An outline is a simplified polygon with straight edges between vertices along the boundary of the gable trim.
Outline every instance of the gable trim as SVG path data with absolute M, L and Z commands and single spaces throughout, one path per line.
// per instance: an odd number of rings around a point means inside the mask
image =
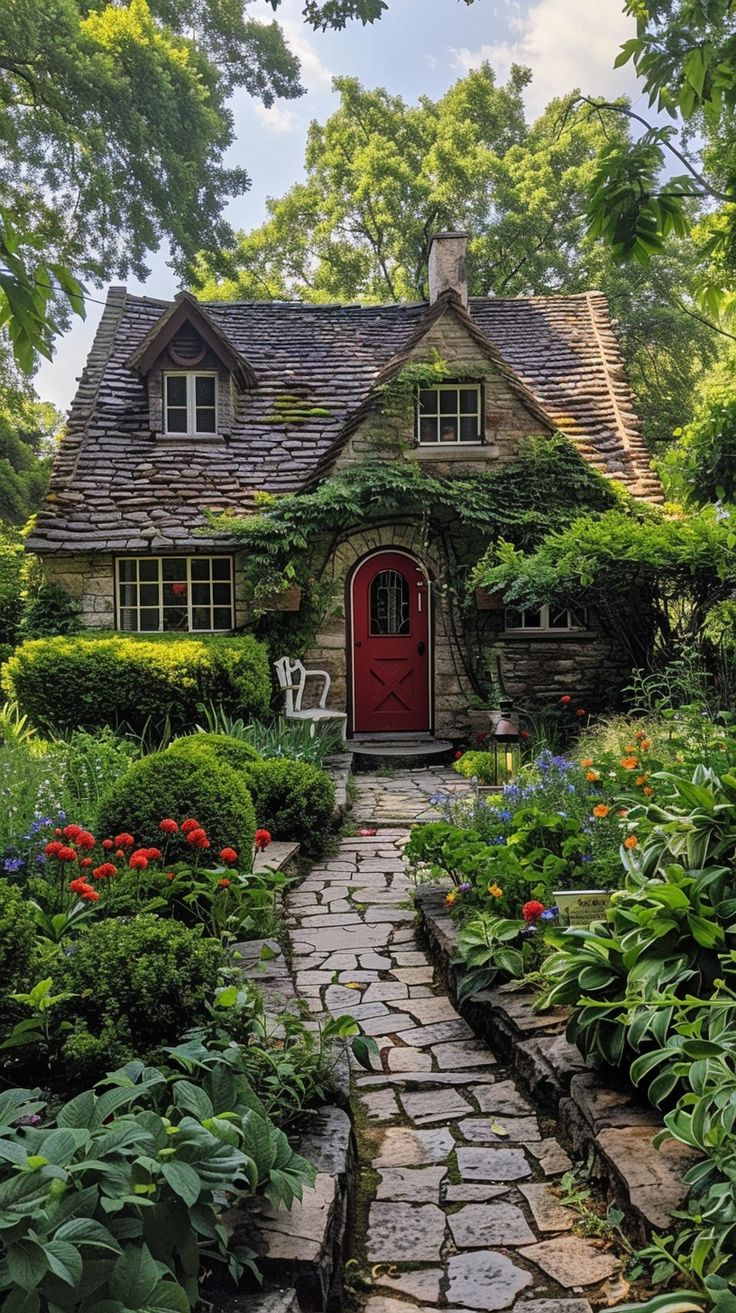
M 232 345 L 228 339 L 190 292 L 183 291 L 155 323 L 146 335 L 140 345 L 126 362 L 127 367 L 145 376 L 185 322 L 191 322 L 210 349 L 233 376 L 243 389 L 255 387 L 257 378 L 251 366 Z

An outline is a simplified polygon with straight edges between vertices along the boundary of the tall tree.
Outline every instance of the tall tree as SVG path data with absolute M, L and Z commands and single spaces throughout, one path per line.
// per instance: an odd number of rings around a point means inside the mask
M 629 140 L 626 119 L 616 111 L 591 114 L 587 106 L 573 107 L 574 96 L 552 102 L 536 122 L 527 124 L 522 96 L 532 74 L 517 65 L 503 86 L 487 64 L 458 82 L 437 102 L 425 97 L 415 107 L 382 89 L 367 90 L 351 77 L 336 80 L 341 105 L 324 124 L 312 123 L 308 134 L 304 180 L 268 205 L 268 221 L 253 232 L 240 234 L 224 279 L 206 258 L 201 259 L 195 283 L 205 297 L 300 298 L 315 301 L 417 299 L 426 295 L 426 265 L 431 234 L 445 227 L 465 228 L 470 234 L 469 273 L 472 292 L 510 296 L 601 287 L 622 325 L 623 345 L 649 439 L 654 445 L 668 440 L 674 427 L 688 417 L 693 382 L 699 368 L 715 353 L 714 335 L 687 305 L 690 247 L 672 248 L 652 277 L 643 269 L 624 273 L 609 248 L 586 233 L 586 201 L 601 149 L 615 140 L 623 149 Z
M 60 428 L 62 417 L 52 404 L 41 402 L 29 380 L 14 367 L 9 344 L 6 337 L 0 333 L 0 526 L 22 526 L 38 508 L 46 488 L 54 443 L 54 436 Z

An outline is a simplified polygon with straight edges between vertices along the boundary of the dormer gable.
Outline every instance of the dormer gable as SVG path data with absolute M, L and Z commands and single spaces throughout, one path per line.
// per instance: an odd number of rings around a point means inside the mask
M 213 354 L 242 391 L 256 386 L 256 377 L 252 367 L 234 347 L 213 319 L 190 292 L 183 291 L 150 329 L 137 349 L 127 360 L 127 367 L 146 377 L 167 350 L 174 367 L 193 368 L 202 362 L 207 349 Z

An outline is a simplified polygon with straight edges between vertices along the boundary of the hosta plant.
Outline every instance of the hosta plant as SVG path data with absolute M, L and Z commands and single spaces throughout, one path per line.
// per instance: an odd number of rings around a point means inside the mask
M 223 1263 L 234 1281 L 254 1262 L 251 1251 L 232 1247 L 222 1219 L 223 1208 L 259 1191 L 288 1206 L 314 1178 L 312 1168 L 292 1151 L 284 1135 L 269 1122 L 243 1075 L 232 1071 L 221 1054 L 194 1081 L 180 1068 L 161 1070 L 133 1063 L 109 1077 L 105 1091 L 85 1090 L 50 1117 L 36 1091 L 10 1090 L 0 1096 L 0 1225 L 3 1231 L 0 1279 L 4 1310 L 12 1313 L 189 1313 L 200 1303 L 200 1264 Z

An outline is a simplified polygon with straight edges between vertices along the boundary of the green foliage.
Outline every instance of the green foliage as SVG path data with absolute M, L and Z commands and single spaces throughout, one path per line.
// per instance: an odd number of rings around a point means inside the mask
M 24 643 L 2 669 L 3 686 L 37 725 L 60 729 L 109 725 L 128 727 L 140 733 L 153 720 L 179 730 L 194 726 L 201 703 L 217 700 L 231 714 L 264 715 L 270 702 L 270 681 L 265 648 L 251 637 L 161 637 L 153 639 L 117 635 L 97 637 L 57 637 Z
M 200 1305 L 200 1271 L 213 1263 L 225 1264 L 235 1282 L 246 1268 L 253 1269 L 253 1253 L 232 1244 L 220 1218 L 223 1205 L 235 1207 L 257 1192 L 289 1207 L 314 1180 L 314 1170 L 291 1149 L 284 1135 L 268 1120 L 242 1072 L 222 1054 L 198 1046 L 184 1064 L 175 1058 L 168 1068 L 157 1069 L 134 1063 L 108 1077 L 104 1091 L 83 1090 L 40 1126 L 22 1124 L 43 1117 L 45 1105 L 34 1091 L 10 1089 L 1 1096 L 0 1214 L 5 1241 L 0 1266 L 0 1284 L 8 1311 L 57 1309 L 88 1313 L 101 1305 L 149 1313 L 152 1309 L 191 1313 Z
M 201 933 L 172 920 L 163 920 L 151 914 L 142 914 L 129 921 L 110 919 L 87 926 L 71 954 L 61 956 L 54 971 L 54 985 L 72 997 L 59 1009 L 61 1057 L 68 1069 L 96 1079 L 111 1066 L 137 1056 L 144 1056 L 178 1041 L 186 1030 L 203 1018 L 215 991 L 218 973 L 226 959 L 224 947 L 216 940 L 202 938 Z M 71 1030 L 63 1031 L 63 1022 L 71 1023 Z
M 22 527 L 38 508 L 46 487 L 54 434 L 59 428 L 62 417 L 52 405 L 41 403 L 31 383 L 14 368 L 4 334 L 0 329 L 0 523 Z
M 447 363 L 436 350 L 432 350 L 430 362 L 413 362 L 406 365 L 388 381 L 380 385 L 379 390 L 381 413 L 388 417 L 404 420 L 413 415 L 418 390 L 422 388 L 430 388 L 438 386 L 450 375 L 450 369 Z
M 27 564 L 23 572 L 22 611 L 17 635 L 18 641 L 79 633 L 82 629 L 80 604 L 57 584 L 45 582 L 40 565 L 29 568 Z
M 255 763 L 246 771 L 246 780 L 252 795 L 258 825 L 268 830 L 274 839 L 298 841 L 306 854 L 319 855 L 324 849 L 327 840 L 334 829 L 335 787 L 331 778 L 316 765 L 305 761 L 294 761 L 284 758 L 274 758 Z
M 182 753 L 189 756 L 203 751 L 213 754 L 217 760 L 223 762 L 237 772 L 245 771 L 254 761 L 260 760 L 260 754 L 251 743 L 224 733 L 206 732 L 199 732 L 176 740 L 168 748 L 168 753 Z
M 234 719 L 215 704 L 205 708 L 205 718 L 209 732 L 237 739 L 252 746 L 258 755 L 264 758 L 285 757 L 294 760 L 309 761 L 321 767 L 326 758 L 342 751 L 342 738 L 340 730 L 331 722 L 321 722 L 312 727 L 302 721 L 288 720 L 283 716 L 270 723 L 256 721 L 247 724 L 240 718 Z M 314 735 L 309 731 L 314 728 Z
M 519 939 L 520 921 L 503 919 L 488 913 L 480 913 L 467 919 L 458 932 L 454 962 L 464 968 L 458 987 L 458 999 L 461 1000 L 493 984 L 499 975 L 509 978 L 518 978 L 524 974 L 524 958 L 522 950 L 513 944 Z
M 634 666 L 649 667 L 655 654 L 661 660 L 671 659 L 683 642 L 698 645 L 708 611 L 731 594 L 736 578 L 734 530 L 708 509 L 680 519 L 651 508 L 631 505 L 626 513 L 617 509 L 595 517 L 578 517 L 567 527 L 549 533 L 538 548 L 527 553 L 505 541 L 491 548 L 475 573 L 476 583 L 492 590 L 502 590 L 507 601 L 522 607 L 538 605 L 552 600 L 565 606 L 589 606 L 595 610 L 603 627 L 608 629 L 630 655 Z
M 8 995 L 25 987 L 31 978 L 36 957 L 36 938 L 34 913 L 28 899 L 20 889 L 5 880 L 0 880 L 0 1017 L 3 1023 L 7 1021 L 9 1005 Z
M 12 529 L 2 527 L 0 531 L 0 642 L 14 646 L 17 640 L 22 608 L 21 590 L 22 584 L 23 548 L 20 535 Z
M 717 501 L 736 502 L 736 394 L 733 381 L 734 360 L 730 360 L 715 372 L 701 390 L 698 408 L 691 423 L 684 428 L 675 429 L 676 442 L 659 462 L 658 467 L 670 495 L 694 506 L 700 506 Z
M 489 786 L 496 783 L 496 760 L 493 751 L 476 750 L 472 749 L 462 754 L 453 764 L 453 769 L 465 779 L 476 779 L 481 786 Z
M 98 809 L 97 827 L 106 836 L 124 832 L 132 833 L 138 846 L 155 847 L 162 844 L 161 820 L 171 818 L 178 821 L 190 818 L 196 819 L 207 833 L 214 855 L 228 845 L 240 853 L 241 863 L 249 861 L 256 824 L 253 806 L 243 773 L 238 773 L 223 761 L 219 761 L 210 748 L 198 751 L 168 751 L 152 754 L 133 764 L 124 775 L 105 790 Z M 180 833 L 169 837 L 166 855 L 170 861 L 188 860 L 193 852 L 185 837 Z
M 586 234 L 586 206 L 600 151 L 616 144 L 624 152 L 629 141 L 627 124 L 617 105 L 596 113 L 566 97 L 552 101 L 535 123 L 526 122 L 523 99 L 531 70 L 514 66 L 503 86 L 487 63 L 457 81 L 437 101 L 425 96 L 412 105 L 382 88 L 366 89 L 354 77 L 336 79 L 340 107 L 322 124 L 312 123 L 307 136 L 305 178 L 269 204 L 266 223 L 240 235 L 225 279 L 207 258 L 201 262 L 195 280 L 207 298 L 261 298 L 379 303 L 426 298 L 429 239 L 441 228 L 461 228 L 470 235 L 468 269 L 471 294 L 508 296 L 603 290 L 622 329 L 622 344 L 649 440 L 661 444 L 690 411 L 692 386 L 714 350 L 712 329 L 689 313 L 688 292 L 696 271 L 692 239 L 681 240 L 658 261 L 656 271 L 623 272 L 608 247 Z

